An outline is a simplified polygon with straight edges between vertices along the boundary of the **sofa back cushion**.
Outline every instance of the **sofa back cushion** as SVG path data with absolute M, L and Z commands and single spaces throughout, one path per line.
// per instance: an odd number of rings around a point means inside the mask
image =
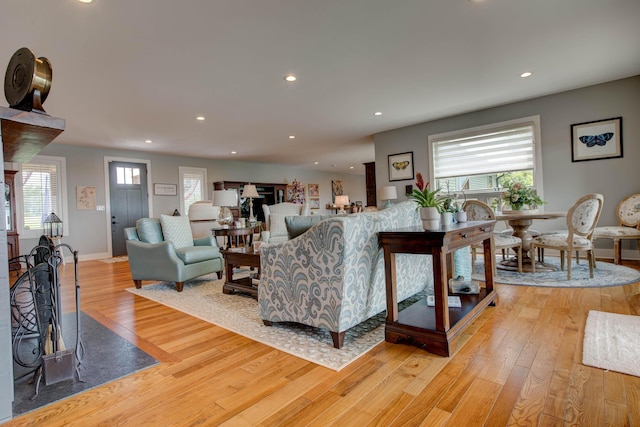
M 136 221 L 136 228 L 139 240 L 144 243 L 155 244 L 162 242 L 164 239 L 159 218 L 141 218 Z
M 314 225 L 318 223 L 323 220 L 336 217 L 346 216 L 346 214 L 329 214 L 325 215 L 319 215 L 297 216 L 287 216 L 284 218 L 286 227 L 288 234 L 288 238 L 292 239 L 302 234 Z
M 188 217 L 184 216 L 177 216 L 161 215 L 160 221 L 162 226 L 162 230 L 165 240 L 172 242 L 176 249 L 194 245 L 193 241 L 193 237 Z

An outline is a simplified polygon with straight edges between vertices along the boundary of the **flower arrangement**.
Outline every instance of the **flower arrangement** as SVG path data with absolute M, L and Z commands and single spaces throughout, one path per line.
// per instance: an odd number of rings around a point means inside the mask
M 501 194 L 500 198 L 505 204 L 510 205 L 513 210 L 521 210 L 526 205 L 531 209 L 535 209 L 540 205 L 545 203 L 536 193 L 534 189 L 517 180 L 508 180 L 505 184 L 506 191 Z
M 292 184 L 288 185 L 287 191 L 288 195 L 288 201 L 295 204 L 303 204 L 305 201 L 305 189 L 303 185 L 295 178 L 292 183 Z
M 418 207 L 433 207 L 437 208 L 438 212 L 442 212 L 445 199 L 437 196 L 441 189 L 431 190 L 429 188 L 429 182 L 425 183 L 421 173 L 416 173 L 416 188 L 412 190 L 412 193 L 408 194 L 407 197 L 415 201 L 418 205 Z

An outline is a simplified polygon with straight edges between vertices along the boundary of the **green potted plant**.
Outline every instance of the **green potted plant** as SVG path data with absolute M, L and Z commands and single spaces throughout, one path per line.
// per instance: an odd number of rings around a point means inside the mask
M 416 173 L 416 187 L 407 197 L 417 203 L 424 229 L 427 230 L 439 228 L 440 224 L 440 215 L 445 199 L 439 197 L 440 189 L 430 190 L 428 181 L 426 185 L 421 174 L 422 173 Z
M 467 214 L 464 210 L 464 205 L 466 202 L 466 195 L 463 190 L 459 192 L 464 196 L 461 203 L 458 198 L 458 193 L 457 193 L 453 204 L 454 208 L 454 214 L 456 222 L 460 223 L 467 222 Z

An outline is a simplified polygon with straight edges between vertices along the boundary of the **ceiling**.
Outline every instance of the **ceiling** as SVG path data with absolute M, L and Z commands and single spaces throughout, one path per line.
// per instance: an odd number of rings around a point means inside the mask
M 434 119 L 640 74 L 640 0 L 178 0 L 94 0 L 90 5 L 73 0 L 2 0 L 0 7 L 0 63 L 8 64 L 14 52 L 23 46 L 50 60 L 54 71 L 51 91 L 44 107 L 49 115 L 67 119 L 67 130 L 55 140 L 59 143 L 117 148 L 216 159 L 262 162 L 344 173 L 364 173 L 362 163 L 374 160 L 373 134 Z M 288 73 L 299 77 L 293 84 L 283 81 Z M 523 71 L 533 72 L 532 77 L 520 78 Z M 207 119 L 195 121 L 199 114 Z

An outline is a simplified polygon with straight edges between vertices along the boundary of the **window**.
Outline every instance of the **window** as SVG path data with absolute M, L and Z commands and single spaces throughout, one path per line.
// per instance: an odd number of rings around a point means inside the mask
M 119 165 L 116 169 L 116 183 L 121 185 L 126 184 L 130 185 L 137 184 L 139 185 L 141 183 L 140 176 L 140 168 L 124 167 L 120 167 Z
M 21 237 L 28 238 L 36 238 L 43 234 L 44 227 L 43 222 L 50 213 L 54 213 L 63 220 L 63 224 L 68 224 L 68 220 L 66 204 L 66 163 L 64 158 L 44 156 L 37 156 L 29 163 L 22 164 L 20 168 L 22 185 L 17 190 L 17 195 L 21 198 L 20 231 Z M 63 228 L 68 231 L 68 226 Z
M 539 124 L 539 116 L 535 116 L 496 124 L 442 134 L 429 136 L 429 152 L 431 156 L 430 181 L 444 192 L 464 191 L 468 195 L 478 195 L 495 196 L 500 186 L 499 179 L 506 174 L 522 180 L 528 185 L 535 187 L 538 194 L 542 194 L 541 154 Z
M 182 197 L 180 201 L 180 209 L 186 216 L 188 213 L 189 206 L 195 202 L 202 200 L 206 200 L 207 191 L 206 190 L 207 171 L 203 168 L 179 167 L 180 183 L 180 193 Z

